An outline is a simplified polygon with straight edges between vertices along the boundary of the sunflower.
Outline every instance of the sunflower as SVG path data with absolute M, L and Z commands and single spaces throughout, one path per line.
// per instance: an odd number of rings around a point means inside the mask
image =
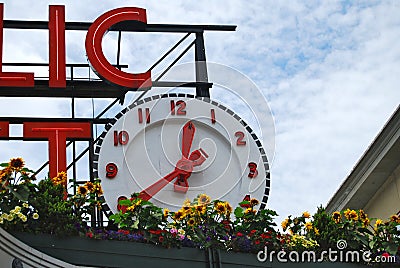
M 204 194 L 200 194 L 202 195 L 199 195 L 198 200 L 198 205 L 206 205 L 210 203 L 211 199 L 208 195 Z
M 355 210 L 351 210 L 349 214 L 349 219 L 355 221 L 359 220 L 358 219 L 358 216 L 356 211 Z
M 255 206 L 259 204 L 259 201 L 257 199 L 253 198 L 250 200 L 250 205 L 253 206 Z
M 335 223 L 339 223 L 341 220 L 341 213 L 338 211 L 334 212 L 332 215 L 332 219 L 333 219 Z
M 84 186 L 86 187 L 88 191 L 92 193 L 93 191 L 94 193 L 94 184 L 92 182 L 88 181 L 89 182 L 86 182 Z
M 284 232 L 287 228 L 289 223 L 289 219 L 287 218 L 283 221 L 282 221 L 281 225 L 283 229 Z
M 344 215 L 347 220 L 350 220 L 350 216 L 351 210 L 350 209 L 346 209 L 344 212 Z
M 103 191 L 100 183 L 96 183 L 95 182 L 94 187 L 93 193 L 95 193 L 99 195 L 102 195 L 103 193 Z
M 77 193 L 80 195 L 84 196 L 88 193 L 88 189 L 84 186 L 79 186 L 77 190 Z
M 194 218 L 190 218 L 187 222 L 188 225 L 190 226 L 194 226 L 194 225 L 196 222 Z
M 59 184 L 63 185 L 67 185 L 67 176 L 66 172 L 62 171 L 58 173 L 57 176 L 51 179 L 54 185 L 59 185 Z
M 305 225 L 306 230 L 309 231 L 313 228 L 313 226 L 311 222 L 306 222 Z
M 229 202 L 225 202 L 225 207 L 227 211 L 226 210 L 227 214 L 228 214 L 232 213 L 233 209 L 231 205 L 230 206 Z
M 170 210 L 167 208 L 165 208 L 163 212 L 163 217 L 166 218 L 168 217 Z
M 225 203 L 223 202 L 217 202 L 216 204 L 215 202 L 214 208 L 217 212 L 217 213 L 221 214 L 225 214 L 226 210 Z
M 362 220 L 363 226 L 364 227 L 368 227 L 370 224 L 370 219 L 366 218 L 367 219 Z
M 177 221 L 181 220 L 186 216 L 184 212 L 182 210 L 178 210 L 178 211 L 174 213 L 173 218 L 176 222 Z
M 12 169 L 17 170 L 19 170 L 24 167 L 24 160 L 22 158 L 18 157 L 19 158 L 14 158 L 10 159 L 9 165 Z
M 302 216 L 305 218 L 310 218 L 310 213 L 308 211 L 304 211 L 306 212 L 303 212 Z
M 181 208 L 184 213 L 187 214 L 191 212 L 191 206 L 189 205 L 185 205 Z
M 400 223 L 400 217 L 397 215 L 393 215 L 390 217 L 390 221 L 397 223 Z
M 204 205 L 195 205 L 194 207 L 196 212 L 201 215 L 205 213 L 206 211 L 206 206 Z

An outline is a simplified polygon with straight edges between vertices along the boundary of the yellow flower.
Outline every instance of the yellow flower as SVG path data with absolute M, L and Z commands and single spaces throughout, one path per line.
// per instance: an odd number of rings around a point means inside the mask
M 0 224 L 3 224 L 3 219 L 4 218 L 0 217 Z
M 282 221 L 281 225 L 283 229 L 284 232 L 287 228 L 289 223 L 289 219 L 287 218 L 283 221 Z
M 232 213 L 233 209 L 229 202 L 225 202 L 225 206 L 227 214 L 228 214 Z
M 224 214 L 226 211 L 225 203 L 223 202 L 218 202 L 214 205 L 214 209 L 220 214 Z
M 178 210 L 178 211 L 174 213 L 173 218 L 176 222 L 177 221 L 181 220 L 186 216 L 184 212 L 182 210 Z
M 247 214 L 251 213 L 255 214 L 256 210 L 254 210 L 250 207 L 251 208 L 247 208 L 244 213 Z
M 12 221 L 14 218 L 15 217 L 11 214 L 9 214 L 8 213 L 7 218 L 8 221 Z
M 20 158 L 14 158 L 10 159 L 9 165 L 12 169 L 17 170 L 19 170 L 24 167 L 24 161 L 23 159 L 19 157 Z
M 314 226 L 314 231 L 317 236 L 320 234 L 318 229 L 315 227 Z
M 308 211 L 304 211 L 306 212 L 303 212 L 302 216 L 306 218 L 310 218 L 310 213 Z
M 26 222 L 27 221 L 27 217 L 24 215 L 23 215 L 19 218 L 24 222 Z
M 32 219 L 36 219 L 35 220 L 39 218 L 39 214 L 38 213 L 34 213 L 32 217 L 34 218 Z
M 135 206 L 138 206 L 142 203 L 142 199 L 137 199 L 135 203 Z
M 53 183 L 53 184 L 58 185 L 60 184 L 66 186 L 67 184 L 67 176 L 66 172 L 62 171 L 58 173 L 57 176 L 51 179 Z
M 89 192 L 93 192 L 94 190 L 94 184 L 92 182 L 88 181 L 89 182 L 86 182 L 84 186 L 86 187 Z
M 201 215 L 205 213 L 206 211 L 206 206 L 204 205 L 195 205 L 195 207 L 194 207 L 196 212 Z
M 361 208 L 359 211 L 359 216 L 362 221 L 363 221 L 368 218 L 368 216 Z
M 309 231 L 313 228 L 313 226 L 311 222 L 306 222 L 305 225 L 306 230 Z
M 200 194 L 198 198 L 198 204 L 201 205 L 206 205 L 210 203 L 211 202 L 211 198 L 208 195 L 204 194 Z
M 21 211 L 21 207 L 19 206 L 15 206 L 14 211 L 15 209 L 16 214 L 17 213 Z
M 79 186 L 77 190 L 77 193 L 80 195 L 84 196 L 88 193 L 88 189 L 84 186 Z
M 194 218 L 190 218 L 187 222 L 189 226 L 193 226 L 196 222 Z
M 183 203 L 183 206 L 189 206 L 190 208 L 191 204 L 191 202 L 187 197 Z
M 362 221 L 363 225 L 363 227 L 368 227 L 370 223 L 370 219 L 368 218 L 367 218 Z
M 165 218 L 167 218 L 169 214 L 170 210 L 167 208 L 165 208 L 163 212 L 164 219 Z
M 95 193 L 99 195 L 102 195 L 103 193 L 103 191 L 100 183 L 96 183 L 95 182 L 94 187 L 93 193 Z
M 21 205 L 25 208 L 28 208 L 29 207 L 28 203 L 23 203 L 23 205 Z
M 260 204 L 259 203 L 259 201 L 257 199 L 253 198 L 250 200 L 250 205 L 253 206 Z
M 332 219 L 333 219 L 335 223 L 339 223 L 341 220 L 341 213 L 338 211 L 334 212 L 332 215 Z
M 136 206 L 134 204 L 132 205 L 127 207 L 126 210 L 129 211 L 133 211 L 134 210 Z
M 400 219 L 400 217 L 396 215 L 392 215 L 390 218 L 390 221 L 394 222 L 399 223 Z
M 187 214 L 191 212 L 191 208 L 189 203 L 189 206 L 184 206 L 181 208 L 184 213 Z
M 375 226 L 378 226 L 383 224 L 383 221 L 381 219 L 377 219 L 375 223 Z

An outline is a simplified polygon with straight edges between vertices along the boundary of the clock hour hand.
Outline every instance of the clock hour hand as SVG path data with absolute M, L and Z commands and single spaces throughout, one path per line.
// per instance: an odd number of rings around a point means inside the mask
M 195 131 L 196 130 L 194 124 L 190 121 L 189 121 L 183 126 L 182 133 L 182 149 L 181 147 L 182 153 L 182 157 L 187 159 L 189 156 L 189 154 L 191 147 Z
M 177 179 L 174 184 L 174 191 L 186 193 L 188 189 L 189 185 L 187 181 L 187 180 L 190 176 L 193 170 L 193 167 L 201 165 L 208 157 L 208 155 L 204 150 L 200 148 L 200 149 L 193 151 L 190 155 L 189 160 L 183 159 L 179 161 L 178 160 L 177 168 L 182 170 L 183 173 L 179 175 Z

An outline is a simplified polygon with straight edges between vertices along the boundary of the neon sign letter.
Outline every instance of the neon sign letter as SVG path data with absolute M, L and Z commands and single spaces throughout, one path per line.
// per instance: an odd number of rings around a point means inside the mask
M 122 8 L 119 8 L 106 12 L 95 20 L 88 30 L 85 43 L 87 55 L 93 69 L 99 76 L 113 84 L 128 88 L 151 87 L 151 72 L 139 73 L 137 74 L 124 72 L 112 66 L 105 57 L 102 50 L 102 38 L 107 32 L 109 28 L 118 23 L 125 21 L 135 21 L 143 23 L 147 23 L 146 10 L 144 9 L 133 7 L 126 7 Z

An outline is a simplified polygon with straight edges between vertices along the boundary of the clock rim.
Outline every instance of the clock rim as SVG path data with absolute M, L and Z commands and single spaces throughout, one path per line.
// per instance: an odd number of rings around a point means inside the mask
M 94 178 L 99 178 L 98 167 L 98 163 L 101 147 L 103 145 L 103 141 L 109 131 L 119 119 L 131 110 L 148 102 L 160 99 L 185 98 L 190 99 L 196 99 L 215 106 L 223 111 L 228 113 L 240 123 L 248 133 L 255 143 L 260 153 L 265 170 L 265 185 L 262 200 L 260 200 L 260 205 L 259 210 L 265 209 L 268 201 L 270 190 L 270 171 L 268 158 L 262 145 L 256 134 L 250 126 L 236 113 L 224 105 L 207 97 L 197 97 L 191 94 L 181 93 L 166 93 L 162 94 L 158 94 L 143 98 L 132 103 L 120 111 L 105 127 L 102 133 L 98 136 L 93 155 L 93 172 Z M 103 203 L 102 208 L 103 211 L 108 218 L 113 213 L 106 202 L 103 193 L 102 199 Z

